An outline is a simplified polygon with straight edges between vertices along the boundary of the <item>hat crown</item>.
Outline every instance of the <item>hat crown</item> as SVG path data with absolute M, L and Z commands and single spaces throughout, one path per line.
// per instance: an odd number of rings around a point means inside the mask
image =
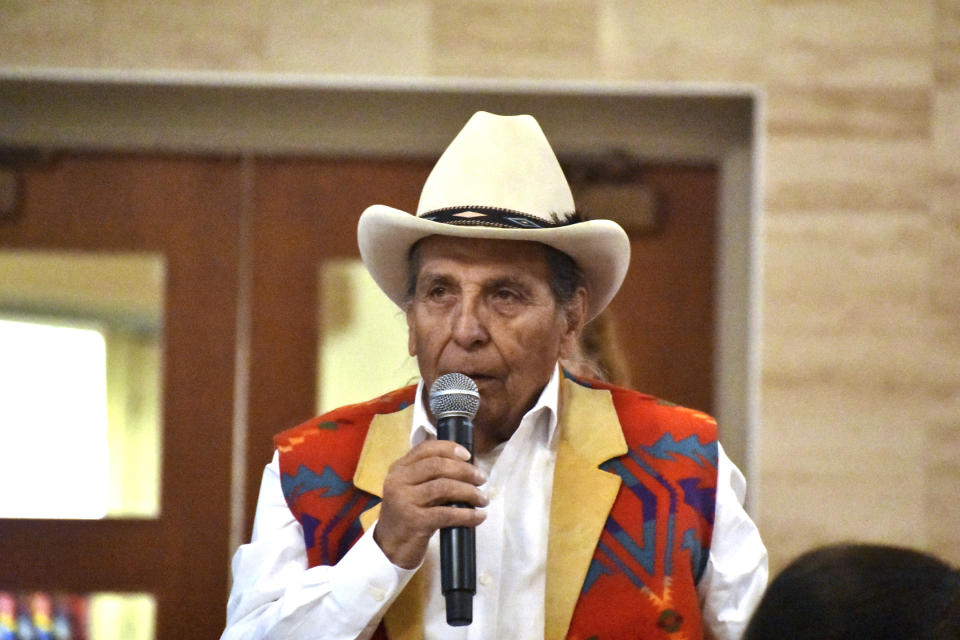
M 443 153 L 425 182 L 417 210 L 417 216 L 448 208 L 468 208 L 472 206 L 519 212 L 545 220 L 562 219 L 574 213 L 574 203 L 571 191 L 558 161 L 546 137 L 536 120 L 530 115 L 502 116 L 480 111 L 474 114 Z

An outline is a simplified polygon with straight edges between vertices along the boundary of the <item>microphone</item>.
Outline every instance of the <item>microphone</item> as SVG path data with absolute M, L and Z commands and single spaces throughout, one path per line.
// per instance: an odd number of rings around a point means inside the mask
M 445 527 L 440 530 L 441 588 L 445 598 L 447 622 L 451 626 L 464 626 L 472 623 L 472 598 L 476 590 L 476 552 L 475 529 L 471 527 Z M 437 378 L 431 387 L 429 394 L 430 409 L 437 421 L 437 434 L 439 440 L 451 440 L 465 447 L 472 454 L 469 462 L 473 462 L 473 418 L 477 412 L 480 400 L 477 385 L 472 379 L 462 373 L 448 373 Z M 472 508 L 468 503 L 451 503 L 452 506 Z

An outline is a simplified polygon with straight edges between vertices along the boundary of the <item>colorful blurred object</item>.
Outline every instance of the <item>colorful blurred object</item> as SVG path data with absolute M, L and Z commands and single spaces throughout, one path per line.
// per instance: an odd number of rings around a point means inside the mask
M 65 594 L 50 594 L 43 592 L 15 593 L 0 590 L 0 640 L 88 640 L 88 618 L 89 598 L 85 596 Z
M 17 604 L 16 600 L 12 594 L 5 592 L 0 592 L 0 640 L 18 640 L 16 632 L 16 624 Z

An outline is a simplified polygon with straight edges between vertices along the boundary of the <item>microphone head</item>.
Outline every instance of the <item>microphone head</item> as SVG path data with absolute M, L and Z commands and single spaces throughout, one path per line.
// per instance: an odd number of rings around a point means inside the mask
M 449 373 L 436 378 L 429 392 L 429 405 L 431 411 L 437 419 L 452 416 L 462 416 L 471 419 L 475 416 L 478 410 L 480 400 L 477 385 L 472 379 L 461 373 Z

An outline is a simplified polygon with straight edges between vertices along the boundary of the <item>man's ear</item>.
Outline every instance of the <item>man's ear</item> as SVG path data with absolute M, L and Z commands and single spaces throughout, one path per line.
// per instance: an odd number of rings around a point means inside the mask
M 417 354 L 415 334 L 415 320 L 412 310 L 412 304 L 408 304 L 406 311 L 406 318 L 408 329 L 408 355 L 415 358 Z
M 567 358 L 578 353 L 578 345 L 581 333 L 586 323 L 587 305 L 587 291 L 581 287 L 575 293 L 571 300 L 561 310 L 565 324 L 561 342 L 561 358 Z

